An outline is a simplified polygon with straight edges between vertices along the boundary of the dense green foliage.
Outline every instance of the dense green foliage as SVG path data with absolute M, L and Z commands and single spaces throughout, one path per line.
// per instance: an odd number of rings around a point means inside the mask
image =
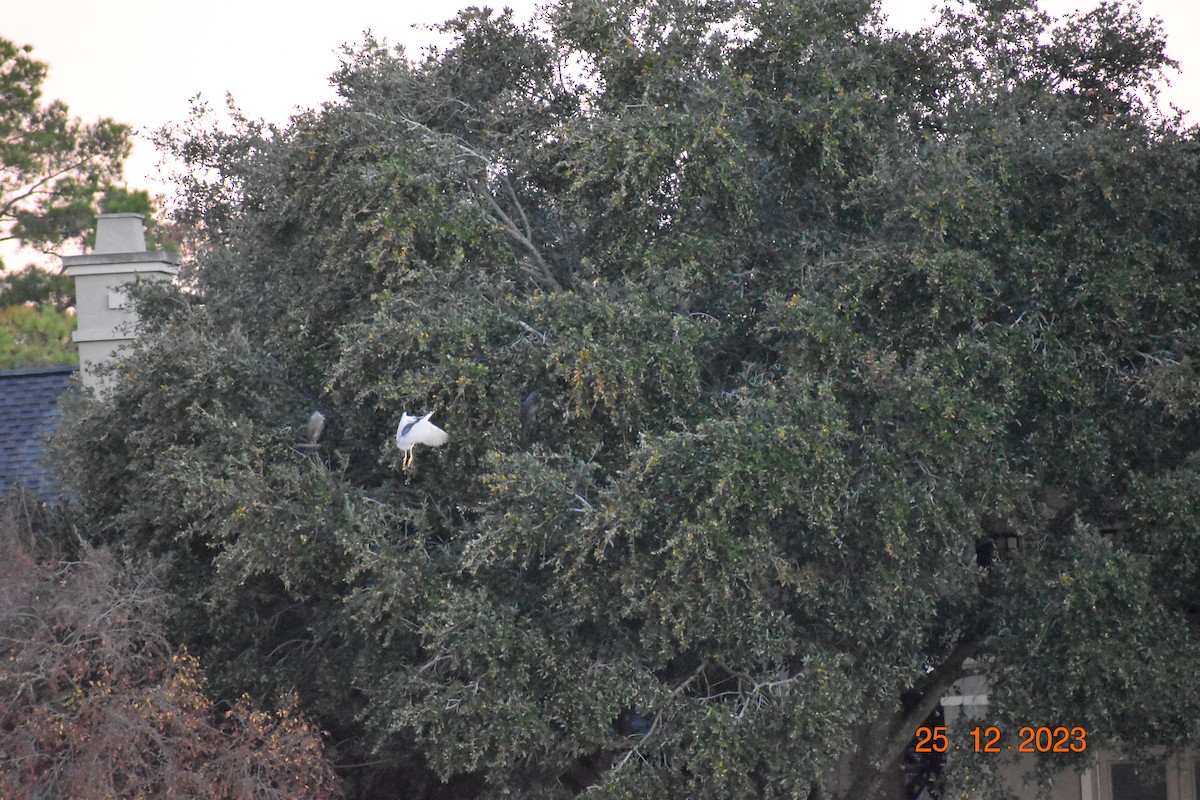
M 363 797 L 386 779 L 409 795 L 560 797 L 578 789 L 603 798 L 872 797 L 888 792 L 913 731 L 970 668 L 987 672 L 997 723 L 1086 726 L 1090 744 L 1177 745 L 1198 737 L 1200 636 L 1200 375 L 1200 141 L 1152 101 L 1165 60 L 1161 31 L 1117 5 L 1053 23 L 1021 0 L 988 0 L 917 35 L 890 33 L 861 0 L 561 2 L 535 28 L 477 11 L 447 23 L 456 43 L 415 63 L 368 39 L 334 77 L 342 99 L 275 128 L 237 117 L 232 131 L 197 118 L 162 139 L 183 161 L 178 216 L 198 233 L 183 290 L 142 290 L 143 339 L 104 400 L 70 410 L 61 455 L 88 527 L 133 550 L 171 554 L 174 625 L 224 690 L 266 698 L 291 689 L 333 731 Z M 402 411 L 433 410 L 452 440 L 403 471 L 392 434 Z M 299 445 L 314 405 L 329 419 L 316 448 Z
M 69 310 L 75 304 L 73 279 L 61 272 L 53 272 L 33 265 L 23 270 L 7 272 L 0 276 L 0 307 L 20 305 L 31 305 L 49 307 L 61 312 Z
M 71 337 L 75 328 L 74 301 L 74 280 L 64 274 L 31 266 L 23 270 L 0 274 L 0 369 L 79 363 L 78 349 Z
M 78 362 L 78 347 L 72 340 L 72 333 L 75 328 L 75 314 L 71 311 L 63 311 L 50 306 L 35 307 L 23 305 L 0 306 L 0 369 L 72 364 Z

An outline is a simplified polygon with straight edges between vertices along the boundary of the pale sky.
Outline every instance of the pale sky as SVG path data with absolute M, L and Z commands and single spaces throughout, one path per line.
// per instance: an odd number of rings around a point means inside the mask
M 216 107 L 222 107 L 228 90 L 247 116 L 283 123 L 295 109 L 313 107 L 334 96 L 327 79 L 337 67 L 340 45 L 360 42 L 366 29 L 392 44 L 403 44 L 414 54 L 433 39 L 433 33 L 423 27 L 445 19 L 464 6 L 485 4 L 447 0 L 294 0 L 285 3 L 262 0 L 209 0 L 205 3 L 169 0 L 0 0 L 0 37 L 33 46 L 35 56 L 51 65 L 43 96 L 65 101 L 74 115 L 90 120 L 105 115 L 147 133 L 167 123 L 186 118 L 191 97 L 199 92 Z M 1200 31 L 1199 0 L 1142 0 L 1141 13 L 1162 19 L 1168 34 L 1168 53 L 1183 65 L 1165 94 L 1168 100 L 1191 112 L 1190 122 L 1200 120 L 1200 58 L 1192 48 Z M 129 187 L 167 191 L 157 178 L 158 155 L 148 140 L 139 137 L 125 173 Z M 933 0 L 883 0 L 883 11 L 896 27 L 915 27 L 928 16 Z M 1095 6 L 1096 0 L 1043 0 L 1042 8 L 1054 15 Z M 534 0 L 492 0 L 492 7 L 513 6 L 519 18 L 528 18 L 537 4 Z

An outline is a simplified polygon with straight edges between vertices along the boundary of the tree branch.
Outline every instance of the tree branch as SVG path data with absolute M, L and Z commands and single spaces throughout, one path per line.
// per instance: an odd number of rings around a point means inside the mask
M 89 162 L 92 157 L 84 157 L 71 164 L 66 165 L 54 172 L 48 174 L 31 185 L 21 193 L 4 202 L 0 209 L 0 218 L 8 217 L 10 210 L 23 201 L 37 194 L 39 188 L 48 183 L 57 179 Z M 54 192 L 44 192 L 49 195 Z
M 531 257 L 534 266 L 522 264 L 522 269 L 535 280 L 558 293 L 564 290 L 553 274 L 551 269 L 532 240 L 532 227 L 507 177 L 501 176 L 508 194 L 522 221 L 524 230 L 501 207 L 486 185 L 486 180 L 474 179 L 475 187 L 507 232 Z M 447 141 L 459 150 L 489 167 L 495 165 L 495 161 L 460 138 L 439 132 L 418 121 L 402 115 L 401 120 L 412 129 L 419 130 L 426 140 Z M 378 119 L 378 115 L 370 114 L 372 118 Z
M 908 694 L 916 694 L 920 697 L 909 711 L 895 719 L 883 736 L 881 742 L 869 735 L 868 750 L 864 755 L 872 760 L 878 755 L 880 764 L 879 768 L 858 770 L 847 792 L 848 797 L 873 797 L 889 768 L 896 763 L 902 755 L 916 728 L 933 712 L 952 685 L 963 676 L 962 665 L 969 656 L 974 653 L 980 642 L 980 637 L 968 636 L 961 640 L 939 665 L 922 677 Z
M 549 266 L 531 240 L 520 230 L 516 224 L 497 202 L 485 185 L 478 188 L 479 193 L 486 201 L 512 238 L 518 242 L 532 257 L 536 270 L 523 265 L 526 272 L 555 291 L 562 292 L 562 286 L 554 277 Z M 515 204 L 527 226 L 528 222 L 519 203 Z

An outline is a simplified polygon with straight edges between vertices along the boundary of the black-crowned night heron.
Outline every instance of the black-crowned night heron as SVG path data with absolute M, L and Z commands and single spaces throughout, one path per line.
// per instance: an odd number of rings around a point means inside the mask
M 396 442 L 398 447 L 405 453 L 401 468 L 407 470 L 413 462 L 413 449 L 418 443 L 433 447 L 437 447 L 446 443 L 448 439 L 447 433 L 429 421 L 433 412 L 428 413 L 422 417 L 411 416 L 404 412 L 397 429 Z
M 306 426 L 306 431 L 307 443 L 310 445 L 315 445 L 322 434 L 326 421 L 326 417 L 318 410 L 312 413 Z

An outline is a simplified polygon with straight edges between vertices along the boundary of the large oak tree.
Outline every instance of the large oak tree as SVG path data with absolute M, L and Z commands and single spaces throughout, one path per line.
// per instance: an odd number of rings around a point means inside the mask
M 371 39 L 348 53 L 334 80 L 341 99 L 275 128 L 236 116 L 231 129 L 197 118 L 162 137 L 182 160 L 179 218 L 199 233 L 182 288 L 142 290 L 143 338 L 101 401 L 75 408 L 63 433 L 63 460 L 88 527 L 129 548 L 173 554 L 175 628 L 224 688 L 265 698 L 292 689 L 333 731 L 362 795 L 400 780 L 411 796 L 745 797 L 892 797 L 911 736 L 957 679 L 976 669 L 987 674 L 995 724 L 1084 726 L 1090 746 L 1179 746 L 1198 736 L 1200 632 L 1200 281 L 1200 141 L 1153 93 L 1167 61 L 1161 29 L 1118 4 L 1053 22 L 1023 0 L 985 0 L 917 34 L 896 33 L 862 0 L 560 2 L 531 27 L 479 10 L 447 23 L 454 43 L 415 62 Z M 452 441 L 404 470 L 391 436 L 402 412 L 433 411 Z M 948 778 L 976 785 L 991 765 L 958 758 Z M 329 419 L 317 446 L 306 446 L 303 425 L 315 406 Z

